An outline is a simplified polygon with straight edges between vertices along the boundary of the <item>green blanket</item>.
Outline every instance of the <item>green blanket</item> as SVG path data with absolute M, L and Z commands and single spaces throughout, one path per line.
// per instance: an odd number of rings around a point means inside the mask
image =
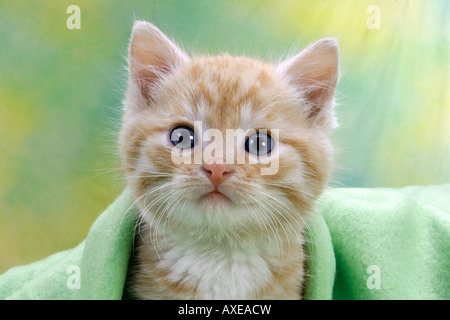
M 326 191 L 319 202 L 316 214 L 311 217 L 307 234 L 308 268 L 306 299 L 450 299 L 450 185 L 422 187 L 410 187 L 399 189 L 331 189 Z M 75 248 L 54 254 L 40 261 L 28 265 L 15 267 L 0 276 L 0 299 L 122 299 L 128 261 L 132 248 L 135 219 L 133 211 L 129 210 L 132 200 L 129 191 L 125 190 L 117 199 L 94 223 L 86 239 Z

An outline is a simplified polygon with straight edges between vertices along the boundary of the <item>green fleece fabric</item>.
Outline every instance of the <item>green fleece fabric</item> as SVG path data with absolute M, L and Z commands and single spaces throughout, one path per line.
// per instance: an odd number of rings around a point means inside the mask
M 306 299 L 450 299 L 450 185 L 411 187 L 399 189 L 330 189 L 325 192 L 318 203 L 317 213 L 311 216 L 307 233 L 306 251 L 308 256 L 306 287 Z M 116 200 L 94 223 L 86 239 L 75 248 L 54 254 L 45 259 L 28 265 L 15 267 L 0 276 L 0 299 L 122 299 L 128 263 L 133 243 L 135 214 L 131 208 L 132 198 L 127 189 Z
M 418 187 L 410 187 L 399 189 L 380 188 L 376 189 L 333 189 L 325 194 L 320 203 L 320 211 L 325 220 L 331 236 L 336 260 L 336 274 L 333 291 L 333 299 L 450 299 L 450 184 L 436 186 Z

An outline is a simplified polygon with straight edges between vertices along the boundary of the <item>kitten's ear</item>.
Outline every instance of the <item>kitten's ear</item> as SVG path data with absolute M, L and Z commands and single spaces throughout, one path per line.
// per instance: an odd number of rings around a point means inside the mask
M 135 84 L 142 98 L 147 99 L 151 99 L 151 90 L 163 77 L 171 72 L 189 59 L 188 56 L 157 28 L 153 25 L 144 21 L 138 21 L 134 23 L 129 49 L 129 65 L 130 79 L 131 83 Z
M 338 77 L 339 53 L 339 49 L 338 40 L 334 38 L 325 38 L 314 43 L 297 55 L 283 62 L 279 65 L 277 70 L 282 77 L 286 79 L 300 95 L 306 104 L 308 118 L 313 126 L 319 126 L 329 130 L 337 126 L 333 108 L 333 98 Z

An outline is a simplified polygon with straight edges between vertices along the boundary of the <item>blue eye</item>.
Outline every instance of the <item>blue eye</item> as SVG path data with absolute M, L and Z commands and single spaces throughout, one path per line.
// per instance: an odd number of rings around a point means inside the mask
M 170 138 L 173 145 L 181 149 L 189 149 L 194 147 L 196 141 L 195 136 L 194 130 L 191 128 L 187 126 L 176 126 L 171 132 L 171 134 Z
M 269 134 L 264 133 L 260 132 L 256 132 L 255 134 L 250 135 L 247 139 L 245 143 L 245 148 L 246 152 L 257 155 L 257 156 L 269 154 L 272 150 L 273 146 L 273 140 Z

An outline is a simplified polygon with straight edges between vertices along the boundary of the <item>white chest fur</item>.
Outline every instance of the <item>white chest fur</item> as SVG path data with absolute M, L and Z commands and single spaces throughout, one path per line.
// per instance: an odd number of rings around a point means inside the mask
M 197 298 L 206 299 L 243 299 L 252 297 L 272 280 L 272 273 L 266 261 L 258 254 L 256 250 L 235 250 L 231 251 L 226 249 L 194 248 L 179 246 L 168 250 L 161 258 L 158 267 L 170 271 L 167 277 L 169 281 L 176 283 L 181 283 L 196 287 L 196 294 Z

